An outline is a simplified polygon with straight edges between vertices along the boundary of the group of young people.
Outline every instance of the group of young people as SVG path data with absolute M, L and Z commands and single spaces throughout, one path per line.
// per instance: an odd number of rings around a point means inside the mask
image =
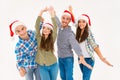
M 36 20 L 35 29 L 35 31 L 29 30 L 27 30 L 27 28 L 23 22 L 17 20 L 13 22 L 9 25 L 11 38 L 12 37 L 16 34 L 17 36 L 18 34 L 19 41 L 16 43 L 15 50 L 17 65 L 16 63 L 19 72 L 21 76 L 25 76 L 25 79 L 28 80 L 34 80 L 34 76 L 36 80 L 57 80 L 58 71 L 59 69 L 60 73 L 61 80 L 73 80 L 73 74 L 74 60 L 74 56 L 73 49 L 78 56 L 78 62 L 83 75 L 82 79 L 85 80 L 90 80 L 91 73 L 94 65 L 94 50 L 103 62 L 110 66 L 114 66 L 108 62 L 103 56 L 100 51 L 99 48 L 98 44 L 96 44 L 95 40 L 89 27 L 91 26 L 89 16 L 85 14 L 81 14 L 80 17 L 77 18 L 77 21 L 75 21 L 75 16 L 73 13 L 72 8 L 70 5 L 69 10 L 64 11 L 61 17 L 61 21 L 59 20 L 53 7 L 51 6 L 50 6 L 43 9 L 41 9 L 39 14 Z M 52 23 L 48 22 L 45 22 L 45 19 L 42 14 L 46 12 L 50 12 L 48 13 L 50 14 Z M 76 23 L 76 33 L 75 35 L 71 28 L 72 27 L 68 24 L 72 21 L 75 25 Z M 57 53 L 57 57 L 56 57 L 54 52 L 55 52 L 54 44 L 57 39 L 57 46 L 58 50 Z

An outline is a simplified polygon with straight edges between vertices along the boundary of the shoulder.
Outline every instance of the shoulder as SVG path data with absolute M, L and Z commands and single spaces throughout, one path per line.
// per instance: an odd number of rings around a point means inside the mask
M 74 32 L 71 30 L 68 34 L 68 35 L 75 36 Z
M 35 31 L 31 30 L 29 30 L 26 32 L 30 35 L 35 35 Z
M 73 31 L 71 29 L 71 32 L 70 30 L 68 34 L 69 38 L 70 39 L 74 39 L 75 37 L 75 35 Z
M 35 33 L 35 31 L 31 30 L 26 31 L 29 33 Z
M 16 43 L 15 48 L 16 50 L 20 48 L 20 46 L 24 43 L 20 40 Z
M 74 32 L 72 31 L 71 26 L 69 26 L 69 30 L 68 35 L 75 36 Z
M 91 29 L 89 27 L 88 30 L 89 36 L 92 36 L 93 34 Z

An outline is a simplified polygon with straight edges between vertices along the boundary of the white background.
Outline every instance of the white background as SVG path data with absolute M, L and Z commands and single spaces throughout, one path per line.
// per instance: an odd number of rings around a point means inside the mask
M 69 5 L 72 5 L 74 14 L 75 14 L 77 18 L 80 14 L 85 13 L 89 15 L 91 19 L 92 25 L 91 29 L 94 34 L 96 40 L 100 47 L 100 49 L 102 53 L 114 66 L 115 67 L 110 67 L 105 64 L 102 62 L 100 60 L 97 55 L 95 55 L 96 59 L 95 64 L 91 78 L 91 80 L 120 80 L 120 75 L 119 77 L 120 71 L 120 61 L 119 63 L 120 55 L 120 46 L 119 48 L 120 42 L 120 37 L 119 35 L 120 33 L 119 29 L 120 25 L 119 19 L 120 21 L 120 11 L 119 0 L 0 0 L 0 80 L 24 80 L 24 78 L 21 78 L 19 75 L 15 65 L 15 56 L 14 51 L 15 41 L 11 40 L 9 32 L 9 24 L 13 21 L 17 19 L 23 22 L 27 25 L 29 29 L 34 29 L 34 27 L 35 21 L 40 11 L 40 9 L 45 8 L 43 7 L 51 5 L 55 8 L 57 16 L 60 18 L 61 14 L 66 8 L 67 10 Z M 81 80 L 82 75 L 81 74 L 79 67 L 78 68 L 77 57 L 75 53 L 74 75 L 74 80 Z M 58 80 L 60 80 L 59 74 L 58 76 Z M 75 30 L 75 28 L 71 28 L 74 30 Z

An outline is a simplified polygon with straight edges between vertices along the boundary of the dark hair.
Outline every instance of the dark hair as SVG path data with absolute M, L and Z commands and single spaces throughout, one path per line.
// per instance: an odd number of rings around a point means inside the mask
M 86 24 L 83 34 L 81 36 L 81 30 L 79 26 L 77 26 L 76 35 L 76 39 L 79 43 L 85 41 L 85 39 L 87 39 L 89 33 L 88 32 L 88 24 Z M 79 25 L 79 22 L 78 23 Z
M 40 49 L 43 49 L 47 51 L 51 50 L 53 53 L 54 47 L 53 36 L 52 35 L 53 31 L 51 29 L 51 32 L 46 40 L 44 34 L 42 34 L 40 45 Z

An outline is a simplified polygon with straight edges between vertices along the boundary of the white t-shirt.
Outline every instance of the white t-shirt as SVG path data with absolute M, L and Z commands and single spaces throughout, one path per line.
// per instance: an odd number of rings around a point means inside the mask
M 85 41 L 84 41 L 79 44 L 82 51 L 84 57 L 87 58 L 91 58 L 90 54 L 87 52 L 87 50 L 85 46 Z

